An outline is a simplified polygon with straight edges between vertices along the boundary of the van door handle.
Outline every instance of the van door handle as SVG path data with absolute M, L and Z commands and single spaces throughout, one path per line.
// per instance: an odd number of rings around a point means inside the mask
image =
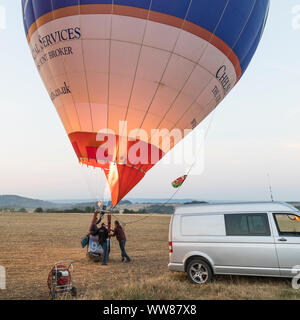
M 280 238 L 279 237 L 278 241 L 284 242 L 288 240 L 285 238 Z

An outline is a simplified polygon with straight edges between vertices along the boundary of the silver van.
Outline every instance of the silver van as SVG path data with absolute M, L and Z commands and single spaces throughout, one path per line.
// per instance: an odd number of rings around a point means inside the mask
M 265 276 L 280 277 L 293 277 L 300 269 L 300 212 L 294 207 L 288 204 L 279 202 L 231 203 L 221 204 L 187 205 L 176 208 L 175 212 L 170 221 L 169 236 L 169 263 L 168 267 L 170 271 L 187 272 L 189 278 L 193 283 L 200 284 L 210 281 L 214 275 L 222 274 L 231 275 Z

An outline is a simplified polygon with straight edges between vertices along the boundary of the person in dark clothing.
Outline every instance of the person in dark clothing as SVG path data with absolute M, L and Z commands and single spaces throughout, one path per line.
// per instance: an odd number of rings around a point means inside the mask
M 99 242 L 102 247 L 104 252 L 103 256 L 102 265 L 107 265 L 107 261 L 108 249 L 107 240 L 109 236 L 108 231 L 106 227 L 105 223 L 102 223 L 100 228 L 98 230 Z
M 96 236 L 98 233 L 99 229 L 96 224 L 93 224 L 90 229 L 90 233 L 92 236 Z
M 126 240 L 126 236 L 124 231 L 122 227 L 119 222 L 119 221 L 116 220 L 114 223 L 115 224 L 115 228 L 112 235 L 110 236 L 116 236 L 116 238 L 119 242 L 119 244 L 121 251 L 122 260 L 123 262 L 126 258 L 126 262 L 130 262 L 131 260 L 127 253 L 126 252 L 125 248 Z
M 94 223 L 91 228 L 90 233 L 93 236 L 98 236 L 98 241 L 101 246 L 103 249 L 103 254 L 102 265 L 107 265 L 107 259 L 108 251 L 107 240 L 109 236 L 108 231 L 106 227 L 105 223 L 102 223 L 100 228 L 97 227 L 97 223 Z
M 89 233 L 94 236 L 98 234 L 99 227 L 98 229 L 97 225 L 102 221 L 102 219 L 105 213 L 102 210 L 101 212 L 95 211 L 94 215 L 93 220 L 90 227 Z M 97 217 L 100 212 L 100 217 L 98 220 Z
M 103 217 L 105 213 L 102 211 L 101 210 L 100 215 L 99 219 L 94 223 L 97 225 L 101 222 Z

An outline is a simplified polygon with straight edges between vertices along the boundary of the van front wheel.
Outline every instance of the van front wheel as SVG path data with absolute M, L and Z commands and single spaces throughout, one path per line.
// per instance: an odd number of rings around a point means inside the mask
M 192 283 L 199 284 L 203 284 L 208 282 L 212 280 L 213 275 L 212 271 L 210 267 L 206 262 L 199 258 L 194 258 L 196 259 L 191 260 L 188 265 L 187 268 L 187 272 L 189 279 Z

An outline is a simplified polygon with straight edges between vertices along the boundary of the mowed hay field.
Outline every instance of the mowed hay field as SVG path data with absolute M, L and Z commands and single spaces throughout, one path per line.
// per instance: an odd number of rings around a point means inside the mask
M 212 283 L 203 286 L 199 286 L 189 283 L 185 274 L 177 273 L 170 273 L 167 268 L 168 260 L 168 231 L 170 216 L 166 215 L 151 215 L 147 219 L 129 224 L 140 219 L 146 215 L 125 215 L 115 216 L 122 222 L 129 223 L 125 228 L 127 237 L 127 251 L 132 259 L 132 263 L 121 263 L 118 243 L 113 238 L 111 255 L 107 267 L 87 260 L 86 255 L 86 249 L 82 249 L 80 245 L 81 237 L 87 233 L 92 216 L 87 214 L 48 214 L 0 213 L 0 264 L 6 268 L 7 274 L 7 290 L 0 290 L 0 299 L 49 299 L 49 292 L 46 284 L 48 273 L 56 261 L 63 260 L 74 260 L 76 286 L 78 290 L 78 299 L 300 299 L 300 291 L 292 289 L 290 280 L 285 279 L 217 276 Z

